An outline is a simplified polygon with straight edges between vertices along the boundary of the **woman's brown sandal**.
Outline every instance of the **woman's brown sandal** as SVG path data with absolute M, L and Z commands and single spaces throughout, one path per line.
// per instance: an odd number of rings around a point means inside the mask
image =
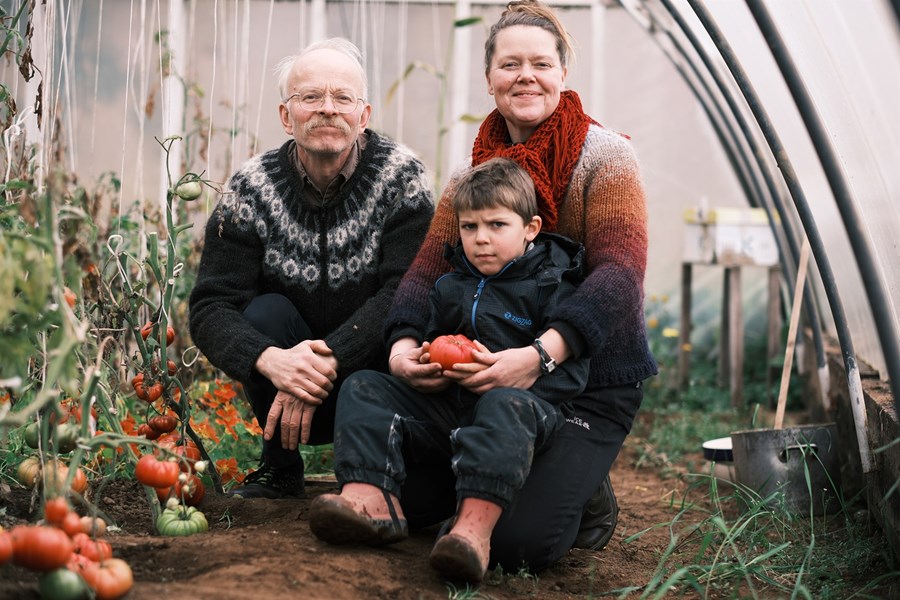
M 399 518 L 389 494 L 386 490 L 382 490 L 390 515 L 391 519 L 375 519 L 357 512 L 349 501 L 336 494 L 323 494 L 314 499 L 310 505 L 309 522 L 311 530 L 316 537 L 328 543 L 337 545 L 350 544 L 384 545 L 398 542 L 408 537 L 408 520 Z

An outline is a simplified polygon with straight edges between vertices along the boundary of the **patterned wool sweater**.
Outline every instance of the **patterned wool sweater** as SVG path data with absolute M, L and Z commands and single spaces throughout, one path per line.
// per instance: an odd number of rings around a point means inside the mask
M 264 293 L 280 293 L 292 301 L 317 338 L 325 340 L 339 362 L 339 375 L 363 368 L 384 368 L 385 352 L 381 336 L 383 322 L 400 279 L 418 250 L 433 214 L 434 204 L 424 165 L 408 149 L 383 136 L 367 130 L 368 139 L 358 165 L 337 196 L 324 207 L 307 206 L 301 198 L 302 182 L 293 162 L 293 139 L 278 148 L 252 158 L 232 177 L 227 190 L 208 220 L 199 272 L 190 299 L 190 332 L 195 343 L 213 364 L 232 377 L 245 382 L 261 352 L 275 343 L 242 319 L 242 312 L 253 298 Z
M 553 313 L 550 326 L 560 332 L 577 355 L 587 353 L 591 359 L 588 389 L 632 383 L 646 379 L 657 372 L 657 366 L 648 346 L 643 311 L 643 287 L 648 247 L 646 202 L 636 159 L 628 140 L 611 131 L 592 124 L 559 211 L 559 223 L 554 231 L 584 244 L 586 252 L 586 279 L 572 296 L 560 304 Z M 427 315 L 428 294 L 435 281 L 447 270 L 442 257 L 442 246 L 457 237 L 457 225 L 451 203 L 460 176 L 468 166 L 455 173 L 442 194 L 426 239 L 400 286 L 385 324 L 387 340 L 394 329 L 418 323 Z M 629 428 L 639 406 L 608 406 L 607 416 Z

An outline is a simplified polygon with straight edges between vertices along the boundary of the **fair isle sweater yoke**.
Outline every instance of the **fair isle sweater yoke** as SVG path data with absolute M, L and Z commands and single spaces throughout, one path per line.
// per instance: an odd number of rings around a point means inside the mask
M 586 278 L 573 295 L 559 305 L 551 316 L 549 327 L 556 329 L 576 353 L 590 356 L 589 392 L 591 388 L 633 384 L 656 374 L 657 366 L 648 346 L 643 310 L 643 287 L 648 248 L 646 203 L 637 161 L 630 144 L 624 137 L 597 125 L 591 126 L 559 210 L 559 221 L 554 231 L 584 244 L 586 252 Z M 422 315 L 427 315 L 428 295 L 433 283 L 448 269 L 442 258 L 443 245 L 456 239 L 456 222 L 451 202 L 461 175 L 472 167 L 465 165 L 455 173 L 444 189 L 425 241 L 400 285 L 385 324 L 385 339 L 392 340 L 396 331 L 408 326 L 421 327 Z M 629 428 L 639 406 L 607 406 L 609 417 Z
M 242 311 L 256 295 L 278 292 L 292 301 L 317 338 L 324 339 L 336 356 L 342 375 L 361 368 L 377 368 L 383 364 L 385 353 L 381 336 L 382 323 L 399 282 L 422 241 L 435 208 L 424 165 L 406 147 L 368 130 L 368 141 L 355 171 L 334 199 L 322 208 L 303 204 L 300 193 L 302 182 L 292 160 L 293 140 L 249 160 L 232 176 L 229 186 L 207 222 L 204 248 L 195 286 L 190 297 L 190 328 L 193 341 L 214 365 L 241 382 L 247 380 L 260 353 L 275 343 L 243 320 Z

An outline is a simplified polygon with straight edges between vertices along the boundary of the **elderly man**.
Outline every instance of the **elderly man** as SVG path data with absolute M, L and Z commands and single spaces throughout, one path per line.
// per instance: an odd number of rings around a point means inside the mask
M 291 138 L 278 148 L 252 158 L 236 172 L 206 225 L 205 244 L 196 283 L 190 298 L 190 329 L 194 342 L 214 365 L 243 383 L 258 422 L 264 428 L 262 465 L 231 493 L 245 497 L 278 498 L 303 494 L 303 463 L 297 445 L 331 443 L 338 386 L 346 375 L 361 368 L 387 369 L 387 359 L 381 335 L 382 323 L 399 281 L 421 244 L 433 213 L 433 200 L 424 165 L 407 148 L 366 128 L 373 108 L 366 101 L 366 77 L 359 50 L 347 40 L 335 38 L 310 45 L 299 53 L 284 59 L 277 67 L 282 128 Z

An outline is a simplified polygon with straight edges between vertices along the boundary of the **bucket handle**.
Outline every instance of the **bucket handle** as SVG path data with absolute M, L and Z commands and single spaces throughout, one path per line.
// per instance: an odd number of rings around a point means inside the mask
M 808 452 L 813 455 L 817 454 L 818 447 L 816 443 L 810 443 L 788 445 L 780 452 L 779 456 L 780 462 L 786 463 L 788 459 L 788 453 L 792 450 L 799 450 L 805 456 Z

